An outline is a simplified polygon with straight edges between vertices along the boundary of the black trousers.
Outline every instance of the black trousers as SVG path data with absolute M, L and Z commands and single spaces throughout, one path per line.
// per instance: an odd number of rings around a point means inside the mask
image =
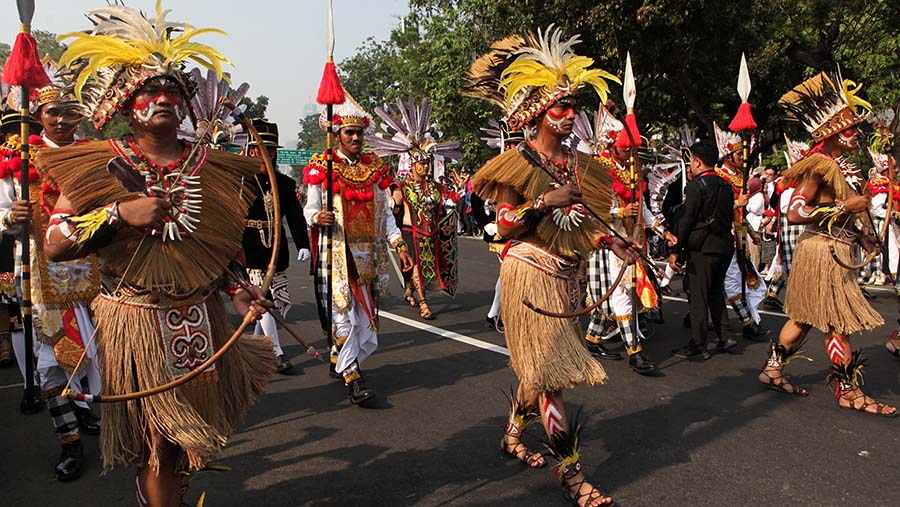
M 707 314 L 712 319 L 713 327 L 718 336 L 722 338 L 722 320 L 726 307 L 726 299 L 724 289 L 724 282 L 733 253 L 707 254 L 699 252 L 690 252 L 688 257 L 686 271 L 687 279 L 690 289 L 689 304 L 690 308 L 692 335 L 691 343 L 701 346 L 705 346 L 707 341 Z

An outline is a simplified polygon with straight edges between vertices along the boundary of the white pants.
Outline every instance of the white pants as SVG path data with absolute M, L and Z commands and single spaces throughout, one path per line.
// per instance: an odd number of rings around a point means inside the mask
M 336 366 L 336 371 L 343 372 L 352 365 L 355 360 L 359 365 L 377 349 L 378 343 L 377 335 L 370 322 L 365 310 L 355 297 L 351 297 L 352 305 L 348 312 L 340 313 L 333 309 L 332 314 L 336 337 L 348 336 L 347 340 L 341 347 Z M 374 307 L 367 292 L 363 291 L 368 306 Z
M 94 325 L 87 308 L 77 303 L 74 307 L 75 315 L 83 341 L 87 347 L 86 361 L 90 360 L 88 366 L 84 368 L 72 379 L 71 390 L 82 393 L 81 381 L 87 378 L 90 394 L 100 394 L 102 387 L 100 372 L 96 362 L 97 356 L 95 340 L 91 340 L 94 332 Z M 65 386 L 70 376 L 68 372 L 60 366 L 52 346 L 35 338 L 34 343 L 34 353 L 37 360 L 37 369 L 41 390 L 46 391 L 51 389 Z M 25 379 L 25 341 L 23 332 L 12 332 L 11 337 L 22 378 Z M 76 401 L 77 405 L 87 408 L 87 403 L 80 401 Z
M 724 286 L 726 299 L 730 302 L 741 295 L 742 277 L 736 254 L 734 254 L 726 274 Z M 746 287 L 746 302 L 751 316 L 754 322 L 758 324 L 760 321 L 760 316 L 757 308 L 761 302 L 765 299 L 767 288 L 762 278 L 757 274 L 759 285 L 754 289 Z M 751 268 L 756 271 L 755 265 Z

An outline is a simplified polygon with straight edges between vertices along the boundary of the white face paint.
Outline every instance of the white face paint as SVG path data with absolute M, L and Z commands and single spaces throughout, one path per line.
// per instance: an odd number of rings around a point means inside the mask
M 857 132 L 855 128 L 851 128 L 843 130 L 839 133 L 837 141 L 838 141 L 839 145 L 850 150 L 857 148 L 858 144 L 858 136 Z
M 135 119 L 144 124 L 148 123 L 151 118 L 155 112 L 156 107 L 156 103 L 154 101 L 150 101 L 146 107 L 141 109 L 134 109 L 134 115 Z
M 176 104 L 174 107 L 177 118 L 179 122 L 179 123 L 185 119 L 186 115 L 186 113 L 184 109 L 181 105 Z

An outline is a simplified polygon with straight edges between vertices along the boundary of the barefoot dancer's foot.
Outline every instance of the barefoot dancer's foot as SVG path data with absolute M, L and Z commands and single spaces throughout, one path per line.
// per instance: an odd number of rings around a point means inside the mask
M 500 442 L 501 451 L 508 455 L 517 459 L 532 468 L 539 468 L 545 465 L 544 457 L 538 452 L 529 450 L 525 444 L 521 442 L 522 431 L 514 426 L 510 425 Z
M 856 385 L 847 388 L 842 386 L 840 395 L 838 401 L 840 407 L 858 411 L 890 418 L 897 417 L 899 414 L 896 408 L 882 403 L 867 395 Z
M 588 482 L 581 471 L 581 465 L 579 461 L 563 470 L 562 479 L 563 497 L 570 503 L 579 507 L 597 507 L 613 505 L 615 500 L 612 497 L 606 496 L 598 489 Z
M 758 377 L 760 382 L 767 385 L 770 389 L 781 392 L 797 396 L 808 396 L 808 391 L 804 388 L 793 385 L 783 374 L 783 367 L 778 367 L 767 365 L 760 373 Z

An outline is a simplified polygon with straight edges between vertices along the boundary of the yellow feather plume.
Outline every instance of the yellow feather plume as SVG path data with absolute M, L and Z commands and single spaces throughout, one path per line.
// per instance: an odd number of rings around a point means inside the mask
M 869 102 L 857 96 L 863 85 L 848 79 L 844 79 L 842 85 L 843 93 L 848 104 L 857 116 L 861 116 L 872 111 L 873 107 Z

